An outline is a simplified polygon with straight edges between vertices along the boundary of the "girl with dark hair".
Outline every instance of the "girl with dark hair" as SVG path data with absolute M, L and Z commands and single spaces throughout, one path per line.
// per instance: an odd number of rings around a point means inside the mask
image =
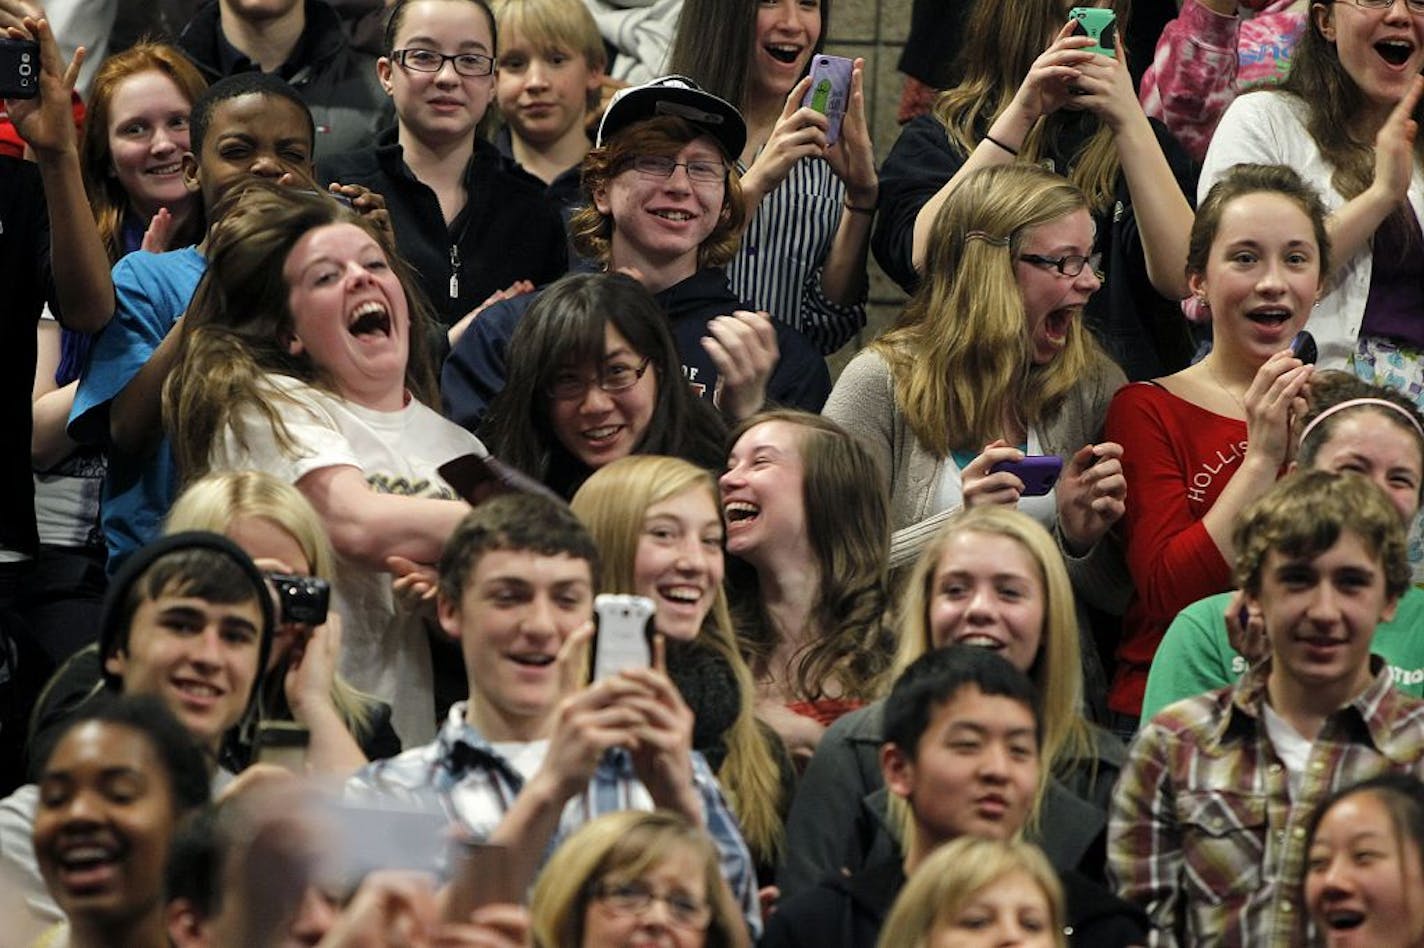
M 1329 217 L 1334 265 L 1322 273 L 1322 294 L 1308 324 L 1318 343 L 1321 368 L 1348 368 L 1367 381 L 1401 389 L 1417 402 L 1424 401 L 1424 330 L 1418 317 L 1424 297 L 1417 275 L 1424 263 L 1424 170 L 1420 170 L 1424 149 L 1413 116 L 1424 90 L 1424 4 L 1402 0 L 1341 0 L 1311 3 L 1306 26 L 1293 55 L 1290 74 L 1281 87 L 1238 97 L 1223 114 L 1207 152 L 1198 188 L 1202 196 L 1236 164 L 1244 162 L 1287 165 L 1319 192 Z
M 812 83 L 807 74 L 813 55 L 821 52 L 830 23 L 831 0 L 685 0 L 669 62 L 669 71 L 693 78 L 707 90 L 736 105 L 748 121 L 748 139 L 737 160 L 749 217 L 740 247 L 727 269 L 734 291 L 805 334 L 826 354 L 840 348 L 865 324 L 866 262 L 871 225 L 878 201 L 878 182 L 866 118 L 863 88 L 864 61 L 857 58 L 851 71 L 840 137 L 830 145 L 826 117 L 803 103 Z
M 738 605 L 740 634 L 757 682 L 759 714 L 785 739 L 794 759 L 803 767 L 827 725 L 842 715 L 881 695 L 895 641 L 885 622 L 889 606 L 887 574 L 888 512 L 882 477 L 872 455 L 840 426 L 819 416 L 793 411 L 771 411 L 754 416 L 733 431 L 726 469 L 719 482 L 727 525 L 727 550 L 751 566 L 756 581 Z
M 683 379 L 675 346 L 657 302 L 640 283 L 622 274 L 584 274 L 568 276 L 543 291 L 516 328 L 508 350 L 512 373 L 492 406 L 482 434 L 496 455 L 569 498 L 589 474 L 612 461 L 635 453 L 679 456 L 709 470 L 720 465 L 726 428 L 716 411 L 695 396 Z

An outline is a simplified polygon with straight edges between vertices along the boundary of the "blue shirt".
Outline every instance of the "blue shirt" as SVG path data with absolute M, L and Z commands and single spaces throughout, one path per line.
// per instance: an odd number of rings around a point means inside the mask
M 488 839 L 525 783 L 512 764 L 465 719 L 466 702 L 455 703 L 434 742 L 370 764 L 346 782 L 346 798 L 367 802 L 396 801 L 429 810 L 438 808 L 479 842 Z M 742 909 L 754 940 L 761 933 L 761 921 L 752 859 L 716 779 L 701 754 L 691 750 L 693 782 L 701 800 L 705 826 L 720 855 L 721 870 Z M 654 810 L 650 794 L 637 778 L 630 755 L 619 747 L 605 752 L 584 792 L 567 802 L 544 858 L 574 831 L 599 815 L 631 809 Z

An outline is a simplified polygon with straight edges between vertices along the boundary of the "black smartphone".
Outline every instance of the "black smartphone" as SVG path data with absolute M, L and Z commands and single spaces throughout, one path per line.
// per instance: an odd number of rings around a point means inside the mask
M 1309 331 L 1301 330 L 1292 340 L 1290 348 L 1294 356 L 1305 364 L 1314 364 L 1318 357 L 1318 348 L 1313 336 Z
M 38 81 L 40 62 L 38 43 L 30 40 L 0 38 L 0 98 L 21 99 L 35 98 L 39 94 Z

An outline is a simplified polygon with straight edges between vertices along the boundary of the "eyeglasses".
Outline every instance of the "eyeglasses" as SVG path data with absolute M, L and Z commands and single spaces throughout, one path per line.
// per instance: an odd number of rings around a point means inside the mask
M 1347 0 L 1353 4 L 1363 9 L 1383 9 L 1392 8 L 1397 0 Z M 1406 0 L 1406 6 L 1411 13 L 1424 13 L 1424 0 Z
M 482 77 L 491 75 L 494 70 L 495 61 L 493 57 L 478 53 L 444 54 L 434 50 L 419 48 L 409 48 L 391 52 L 392 59 L 409 70 L 425 73 L 438 73 L 446 62 L 452 62 L 457 74 L 466 77 Z
M 728 169 L 723 162 L 715 160 L 697 159 L 686 162 L 678 162 L 667 156 L 655 155 L 640 155 L 631 159 L 631 165 L 638 172 L 649 177 L 670 178 L 678 167 L 684 168 L 690 180 L 700 183 L 721 183 L 725 178 Z
M 1060 274 L 1066 277 L 1077 277 L 1085 267 L 1091 267 L 1095 274 L 1099 274 L 1103 254 L 1095 253 L 1089 256 L 1077 255 L 1067 255 L 1059 257 L 1052 257 L 1035 254 L 1020 254 L 1018 259 L 1029 264 L 1054 268 Z M 1424 4 L 1424 0 L 1418 1 Z
M 601 368 L 596 379 L 572 372 L 559 372 L 546 388 L 547 395 L 561 401 L 579 399 L 585 395 L 591 385 L 597 385 L 603 392 L 614 393 L 629 389 L 638 383 L 650 366 L 650 358 L 646 358 L 636 367 L 627 363 L 615 362 Z
M 624 883 L 606 885 L 600 884 L 593 891 L 593 896 L 613 912 L 625 915 L 644 916 L 655 902 L 661 902 L 667 907 L 670 920 L 674 926 L 686 929 L 705 930 L 710 923 L 712 912 L 708 904 L 685 894 L 657 894 L 645 882 L 631 881 Z

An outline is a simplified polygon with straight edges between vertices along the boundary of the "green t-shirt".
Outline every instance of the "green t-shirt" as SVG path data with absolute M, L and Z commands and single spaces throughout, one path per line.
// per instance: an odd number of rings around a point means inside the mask
M 1247 669 L 1247 663 L 1229 644 L 1224 612 L 1232 593 L 1228 592 L 1201 599 L 1182 610 L 1169 626 L 1151 664 L 1140 720 L 1144 723 L 1169 704 L 1235 683 Z M 1394 620 L 1377 625 L 1371 651 L 1387 662 L 1398 690 L 1415 697 L 1424 697 L 1424 590 L 1412 585 L 1400 600 Z

